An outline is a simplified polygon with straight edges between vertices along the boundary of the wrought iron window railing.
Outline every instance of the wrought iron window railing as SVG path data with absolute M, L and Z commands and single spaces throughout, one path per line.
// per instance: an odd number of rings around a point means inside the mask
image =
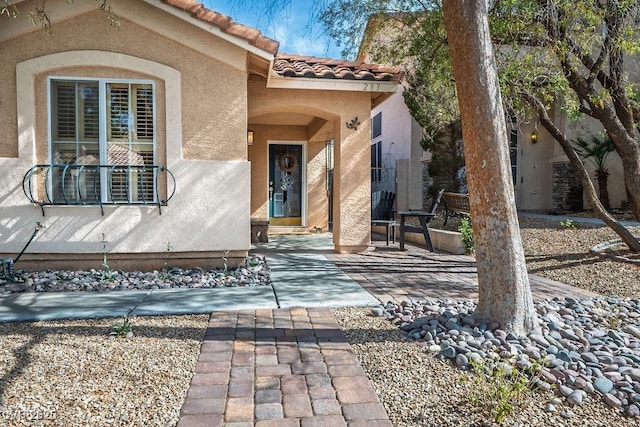
M 41 207 L 44 216 L 44 206 L 87 205 L 98 205 L 104 215 L 103 205 L 157 205 L 161 213 L 161 206 L 166 206 L 175 193 L 176 187 L 175 177 L 166 167 L 158 165 L 93 165 L 71 164 L 38 164 L 30 168 L 23 178 L 22 185 L 24 193 L 30 202 Z M 161 186 L 172 190 L 165 192 L 161 191 Z M 38 198 L 41 193 L 44 197 Z

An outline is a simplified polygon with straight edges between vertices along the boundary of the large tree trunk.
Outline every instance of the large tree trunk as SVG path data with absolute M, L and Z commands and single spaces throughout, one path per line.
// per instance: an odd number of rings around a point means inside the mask
M 444 0 L 443 5 L 445 23 L 452 60 L 462 121 L 470 205 L 474 232 L 479 286 L 479 301 L 474 317 L 484 320 L 496 320 L 506 329 L 519 335 L 527 334 L 536 327 L 535 316 L 517 217 L 510 165 L 506 123 L 502 105 L 492 44 L 489 33 L 486 2 L 474 0 Z

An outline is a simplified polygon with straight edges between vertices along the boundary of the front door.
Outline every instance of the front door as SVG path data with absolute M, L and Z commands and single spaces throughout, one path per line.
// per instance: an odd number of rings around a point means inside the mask
M 298 144 L 269 144 L 269 225 L 274 226 L 302 226 L 303 188 L 303 146 Z

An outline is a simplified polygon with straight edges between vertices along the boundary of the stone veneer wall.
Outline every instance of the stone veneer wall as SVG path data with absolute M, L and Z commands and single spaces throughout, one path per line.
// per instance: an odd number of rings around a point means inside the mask
M 583 209 L 583 189 L 579 179 L 575 173 L 570 163 L 566 162 L 562 162 L 553 164 L 552 195 L 552 211 L 555 213 L 561 213 L 573 211 L 579 211 Z
M 422 166 L 422 193 L 423 209 L 427 209 L 430 205 L 432 197 L 429 191 L 433 183 L 433 179 L 430 176 L 428 172 L 428 163 L 423 161 Z

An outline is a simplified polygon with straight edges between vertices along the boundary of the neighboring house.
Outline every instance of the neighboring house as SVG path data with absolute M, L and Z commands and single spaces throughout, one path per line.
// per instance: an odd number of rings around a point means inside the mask
M 390 191 L 396 193 L 396 210 L 419 210 L 423 208 L 424 164 L 426 153 L 419 144 L 423 137 L 422 129 L 411 115 L 405 104 L 401 89 L 380 105 L 372 109 L 372 137 L 371 141 L 372 191 Z
M 22 258 L 23 266 L 43 268 L 86 268 L 99 266 L 106 251 L 112 268 L 161 268 L 164 264 L 203 268 L 242 261 L 251 247 L 251 219 L 269 221 L 271 231 L 327 230 L 331 219 L 336 252 L 362 252 L 370 244 L 370 166 L 369 147 L 371 109 L 397 90 L 399 75 L 394 68 L 336 60 L 278 54 L 278 43 L 191 0 L 109 0 L 120 21 L 120 29 L 113 29 L 95 1 L 48 0 L 46 4 L 55 29 L 51 36 L 29 22 L 27 12 L 37 6 L 35 1 L 13 1 L 23 12 L 15 19 L 0 18 L 0 73 L 4 77 L 0 89 L 0 203 L 0 257 L 14 256 L 23 248 L 38 221 L 45 225 Z
M 583 195 L 581 184 L 560 145 L 533 119 L 511 132 L 509 137 L 514 188 L 517 208 L 521 210 L 557 213 L 580 210 L 588 207 Z M 372 157 L 372 190 L 376 190 L 376 184 L 382 189 L 397 192 L 397 209 L 420 209 L 428 200 L 429 187 L 433 180 L 428 176 L 427 167 L 431 154 L 422 150 L 420 143 L 423 134 L 421 128 L 412 117 L 405 103 L 401 89 L 372 110 L 372 120 L 382 117 L 381 131 L 372 136 L 371 143 Z M 607 164 L 610 175 L 608 185 L 611 208 L 622 208 L 627 201 L 621 161 L 618 155 L 613 154 Z M 602 132 L 602 126 L 589 118 L 573 124 L 559 108 L 552 113 L 560 128 L 571 139 L 588 136 Z M 373 17 L 368 24 L 358 56 L 358 61 L 370 61 L 371 43 L 385 43 L 390 36 L 380 32 Z M 594 169 L 590 162 L 584 162 L 596 187 Z M 375 172 L 380 169 L 384 172 L 380 175 Z M 383 182 L 377 183 L 379 176 Z

